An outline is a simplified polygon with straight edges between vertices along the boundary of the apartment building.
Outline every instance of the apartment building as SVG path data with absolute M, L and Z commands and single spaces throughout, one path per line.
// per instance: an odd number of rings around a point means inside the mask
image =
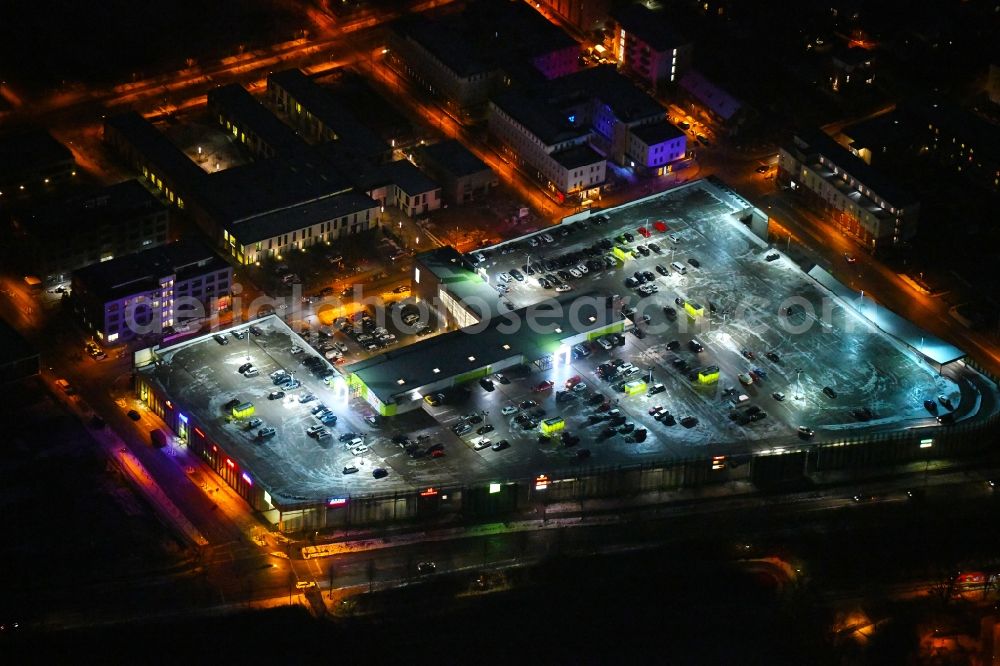
M 613 11 L 612 16 L 615 24 L 613 50 L 616 60 L 625 71 L 631 73 L 654 89 L 665 83 L 676 83 L 690 67 L 693 53 L 692 43 L 668 27 L 666 15 L 662 12 L 656 12 L 641 4 L 630 4 Z
M 830 215 L 832 221 L 841 232 L 854 239 L 870 252 L 881 252 L 900 247 L 916 233 L 919 203 L 914 195 L 895 184 L 887 177 L 820 131 L 799 134 L 779 150 L 778 181 L 801 193 L 814 207 Z
M 90 265 L 166 244 L 168 240 L 169 212 L 158 198 L 135 179 L 106 187 L 98 188 L 14 214 L 12 224 L 18 244 L 18 255 L 26 272 L 36 275 L 46 282 L 63 281 L 74 271 Z
M 203 319 L 230 306 L 233 268 L 207 247 L 197 241 L 185 240 L 93 265 L 74 272 L 72 278 L 72 300 L 75 313 L 83 327 L 105 344 L 119 344 L 147 335 L 155 338 L 162 335 L 165 328 Z

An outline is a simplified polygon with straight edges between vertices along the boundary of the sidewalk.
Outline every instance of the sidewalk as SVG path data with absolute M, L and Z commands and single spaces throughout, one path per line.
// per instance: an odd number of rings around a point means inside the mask
M 87 422 L 96 414 L 82 398 L 69 396 L 57 388 L 43 374 L 43 380 L 50 385 L 51 393 L 55 396 L 79 418 L 82 424 L 107 455 L 131 482 L 133 487 L 147 500 L 162 520 L 186 540 L 196 546 L 208 546 L 208 541 L 187 518 L 166 494 L 141 463 L 129 450 L 126 444 L 107 425 L 97 430 Z

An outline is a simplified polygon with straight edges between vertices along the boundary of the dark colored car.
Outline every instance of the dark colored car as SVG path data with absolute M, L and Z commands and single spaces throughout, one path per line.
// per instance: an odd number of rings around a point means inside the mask
M 383 478 L 388 476 L 388 472 L 385 468 L 378 467 L 373 470 L 372 474 L 374 478 L 379 479 Z
M 837 392 L 833 388 L 829 386 L 825 386 L 822 390 L 824 394 L 828 396 L 829 398 L 833 399 L 837 398 Z
M 285 397 L 285 393 L 282 391 L 273 391 L 268 394 L 268 400 L 274 400 L 281 399 Z
M 871 420 L 874 416 L 873 411 L 867 407 L 863 407 L 852 410 L 852 414 L 857 420 L 862 421 L 867 421 Z

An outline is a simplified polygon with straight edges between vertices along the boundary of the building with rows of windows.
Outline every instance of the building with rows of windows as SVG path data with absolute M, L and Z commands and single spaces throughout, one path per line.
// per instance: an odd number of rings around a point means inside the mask
M 62 282 L 74 271 L 99 262 L 163 245 L 169 240 L 169 210 L 148 190 L 135 179 L 110 186 L 94 189 L 13 214 L 12 223 L 18 243 L 18 254 L 27 272 L 36 274 L 45 282 Z
M 894 183 L 882 173 L 869 165 L 820 130 L 797 135 L 779 150 L 778 181 L 801 193 L 814 206 L 830 214 L 842 233 L 856 240 L 869 252 L 878 252 L 899 246 L 913 237 L 916 232 L 919 203 L 914 195 Z
M 195 241 L 185 240 L 93 265 L 74 272 L 72 278 L 72 300 L 75 313 L 82 325 L 98 339 L 107 344 L 123 343 L 147 335 L 158 339 L 167 327 L 175 327 L 188 321 L 199 321 L 230 306 L 233 275 L 232 267 L 204 245 Z

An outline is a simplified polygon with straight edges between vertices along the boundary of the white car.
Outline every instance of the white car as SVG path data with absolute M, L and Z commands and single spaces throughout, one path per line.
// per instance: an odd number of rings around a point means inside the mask
M 303 352 L 303 349 L 297 345 L 293 345 L 290 350 L 291 354 L 295 355 L 299 354 Z
M 589 272 L 587 267 L 582 262 L 575 267 L 581 274 L 586 274 Z
M 568 271 L 573 278 L 581 278 L 583 274 L 575 267 L 569 269 L 569 271 Z
M 673 243 L 677 244 L 680 242 L 680 238 L 678 234 L 674 233 L 670 233 L 669 235 L 668 233 L 668 239 Z
M 356 456 L 361 455 L 369 451 L 369 446 L 362 444 L 361 445 L 355 446 L 351 449 L 351 453 Z
M 490 447 L 492 443 L 490 440 L 485 437 L 478 437 L 470 443 L 472 443 L 474 450 L 481 450 Z
M 572 290 L 572 286 L 564 283 L 557 286 L 555 290 L 557 292 L 561 292 L 559 293 L 566 292 Z
M 543 241 L 547 243 L 551 243 L 554 242 L 554 238 L 549 234 L 545 233 L 540 236 L 540 237 Z
M 501 413 L 506 416 L 511 415 L 517 413 L 518 408 L 512 405 L 509 405 L 502 408 Z
M 611 350 L 613 347 L 613 343 L 605 337 L 597 338 L 597 342 L 604 350 Z

